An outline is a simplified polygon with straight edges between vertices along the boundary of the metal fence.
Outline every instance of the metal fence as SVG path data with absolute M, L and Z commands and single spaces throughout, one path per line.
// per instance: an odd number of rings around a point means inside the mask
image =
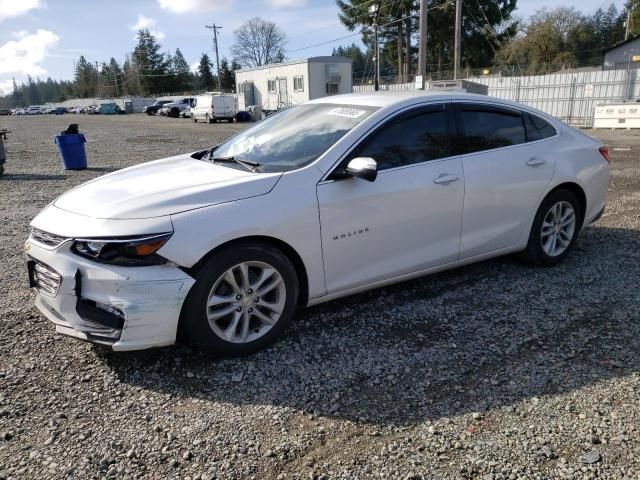
M 592 126 L 595 105 L 634 101 L 640 98 L 640 85 L 637 80 L 637 70 L 633 68 L 581 71 L 543 75 L 505 77 L 499 76 L 488 77 L 478 76 L 469 76 L 467 80 L 487 85 L 489 96 L 516 101 L 539 109 L 568 123 L 585 127 Z M 394 91 L 415 89 L 415 83 L 402 83 L 404 84 L 381 85 L 379 90 Z M 367 92 L 375 90 L 373 85 L 353 86 L 353 92 Z

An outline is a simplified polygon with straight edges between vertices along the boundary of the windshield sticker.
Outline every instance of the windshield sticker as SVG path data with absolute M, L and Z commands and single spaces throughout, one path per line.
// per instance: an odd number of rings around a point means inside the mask
M 366 113 L 366 110 L 361 110 L 350 108 L 342 107 L 338 107 L 328 112 L 329 116 L 330 115 L 340 116 L 350 118 L 357 118 L 361 116 Z

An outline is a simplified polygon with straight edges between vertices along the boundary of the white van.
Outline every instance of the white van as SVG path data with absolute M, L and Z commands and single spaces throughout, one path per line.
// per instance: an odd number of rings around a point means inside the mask
M 221 94 L 205 94 L 196 97 L 193 105 L 191 108 L 191 117 L 194 123 L 201 120 L 212 123 L 222 119 L 232 123 L 236 113 L 236 101 L 234 96 Z

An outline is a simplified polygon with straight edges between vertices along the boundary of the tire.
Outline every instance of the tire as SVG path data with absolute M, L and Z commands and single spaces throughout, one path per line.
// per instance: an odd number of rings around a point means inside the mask
M 210 124 L 214 123 L 215 120 L 209 117 L 208 112 L 205 117 L 206 121 L 206 123 Z
M 191 117 L 193 123 L 197 123 L 197 117 L 196 119 L 195 115 L 192 114 Z
M 542 266 L 551 266 L 559 263 L 567 257 L 574 246 L 582 224 L 584 213 L 575 195 L 570 191 L 562 189 L 553 192 L 544 199 L 539 208 L 534 219 L 527 246 L 523 254 L 524 258 L 531 263 Z M 572 217 L 570 210 L 574 212 Z
M 297 308 L 299 293 L 298 277 L 291 261 L 279 250 L 271 246 L 255 243 L 246 243 L 229 247 L 215 254 L 198 269 L 196 282 L 187 296 L 181 319 L 182 332 L 190 342 L 216 355 L 227 356 L 245 355 L 261 349 L 275 341 L 282 333 L 290 322 Z M 246 265 L 249 279 L 248 286 L 256 286 L 256 291 L 251 294 L 247 284 L 243 284 L 242 265 Z M 264 278 L 262 282 L 257 281 L 268 268 L 275 272 Z M 211 307 L 207 302 L 215 295 L 220 300 Z M 226 280 L 232 275 L 237 288 L 233 288 L 231 282 Z M 254 297 L 258 291 L 263 291 L 264 298 Z M 261 318 L 268 318 L 270 322 L 264 322 Z
M 227 119 L 228 123 L 233 123 L 233 118 L 229 118 Z
M 175 107 L 171 109 L 171 113 L 170 111 L 172 117 L 177 118 L 179 117 L 180 110 L 177 108 Z
M 147 110 L 145 113 L 149 116 L 152 116 L 153 114 L 151 110 Z

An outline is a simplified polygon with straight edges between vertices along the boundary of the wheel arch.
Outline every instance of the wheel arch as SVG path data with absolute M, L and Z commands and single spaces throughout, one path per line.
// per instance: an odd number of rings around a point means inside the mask
M 575 195 L 580 205 L 581 211 L 580 225 L 579 229 L 583 227 L 585 218 L 587 211 L 587 199 L 586 194 L 583 188 L 578 184 L 574 182 L 564 182 L 557 185 L 546 194 L 542 201 L 546 198 L 551 194 L 559 190 L 567 190 Z
M 217 246 L 204 255 L 198 262 L 191 267 L 184 270 L 188 273 L 193 276 L 197 275 L 198 269 L 212 257 L 222 250 L 230 247 L 249 243 L 254 244 L 262 244 L 271 246 L 279 250 L 292 262 L 297 274 L 300 288 L 298 302 L 300 306 L 305 306 L 308 302 L 309 286 L 307 270 L 301 257 L 293 247 L 284 241 L 274 237 L 259 235 L 251 235 L 230 240 Z

